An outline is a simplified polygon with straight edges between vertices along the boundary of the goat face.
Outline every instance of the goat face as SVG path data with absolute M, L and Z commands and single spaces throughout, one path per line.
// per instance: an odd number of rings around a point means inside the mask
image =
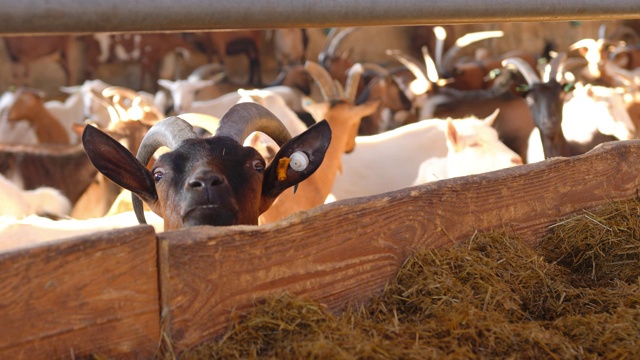
M 157 160 L 151 171 L 157 192 L 159 209 L 151 209 L 161 214 L 174 214 L 169 218 L 165 218 L 166 226 L 173 228 L 178 227 L 200 225 L 229 225 L 252 223 L 251 219 L 258 217 L 264 172 L 266 167 L 264 160 L 257 151 L 249 147 L 244 147 L 233 140 L 225 137 L 212 137 L 203 141 L 191 140 L 176 150 L 163 155 Z
M 114 182 L 142 199 L 152 211 L 164 218 L 166 230 L 199 225 L 213 225 L 218 226 L 244 224 L 258 224 L 258 216 L 269 208 L 275 199 L 286 189 L 306 179 L 320 166 L 331 138 L 331 129 L 325 120 L 285 143 L 269 166 L 265 166 L 265 160 L 255 149 L 243 146 L 233 139 L 223 136 L 187 139 L 175 149 L 159 157 L 150 170 L 123 146 L 98 129 L 88 126 L 83 133 L 83 144 L 90 159 L 96 168 Z M 280 161 L 299 151 L 304 152 L 310 162 L 305 169 L 297 171 L 289 167 L 278 167 Z
M 554 80 L 548 82 L 533 84 L 526 94 L 526 99 L 531 111 L 532 116 L 537 127 L 539 128 L 546 157 L 559 156 L 569 156 L 568 151 L 562 130 L 562 116 L 565 93 L 563 85 Z

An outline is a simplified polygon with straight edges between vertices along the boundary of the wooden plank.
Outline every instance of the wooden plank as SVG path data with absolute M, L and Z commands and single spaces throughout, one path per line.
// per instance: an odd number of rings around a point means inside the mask
M 198 227 L 159 234 L 162 306 L 165 324 L 177 350 L 182 350 L 221 334 L 229 325 L 234 311 L 243 311 L 265 296 L 286 291 L 320 301 L 333 310 L 339 310 L 351 301 L 365 301 L 391 281 L 401 265 L 414 249 L 448 246 L 458 241 L 470 238 L 476 230 L 512 229 L 530 243 L 535 243 L 547 230 L 547 226 L 564 216 L 617 199 L 635 197 L 640 183 L 640 141 L 628 141 L 603 145 L 587 154 L 571 158 L 556 158 L 542 162 L 475 176 L 446 180 L 366 198 L 352 199 L 322 206 L 303 214 L 290 217 L 278 223 L 260 227 L 251 226 L 224 228 Z M 392 169 L 372 169 L 372 171 L 392 171 Z
M 91 354 L 97 354 L 112 358 L 151 358 L 156 350 L 160 338 L 159 317 L 159 302 L 156 241 L 155 233 L 152 226 L 137 226 L 65 239 L 0 253 L 0 359 L 69 359 L 85 357 Z

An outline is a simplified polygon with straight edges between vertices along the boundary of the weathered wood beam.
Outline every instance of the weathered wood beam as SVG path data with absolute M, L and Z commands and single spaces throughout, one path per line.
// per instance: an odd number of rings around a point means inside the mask
M 122 229 L 35 244 L 23 244 L 0 253 L 0 359 L 62 359 L 89 358 L 95 355 L 99 358 L 130 359 L 152 358 L 157 350 L 160 339 L 159 300 L 156 241 L 155 232 L 150 225 Z
M 169 31 L 173 32 L 224 29 L 308 27 L 394 25 L 441 24 L 534 21 L 604 20 L 640 18 L 640 2 L 636 0 L 497 0 L 487 1 L 465 0 L 328 0 L 324 1 L 308 0 L 149 0 L 103 0 L 99 1 L 69 0 L 44 1 L 38 0 L 0 0 L 0 34 L 22 34 Z
M 471 238 L 475 231 L 507 229 L 516 233 L 527 243 L 536 243 L 559 218 L 615 200 L 635 197 L 640 186 L 640 140 L 604 144 L 584 155 L 568 158 L 560 158 L 479 175 L 450 179 L 366 198 L 346 200 L 318 207 L 306 213 L 264 226 L 245 226 L 224 228 L 198 227 L 159 234 L 159 248 L 163 321 L 177 349 L 184 349 L 221 334 L 229 325 L 235 311 L 241 313 L 266 296 L 288 292 L 314 299 L 337 311 L 352 301 L 366 301 L 392 281 L 403 262 L 416 248 L 438 248 Z

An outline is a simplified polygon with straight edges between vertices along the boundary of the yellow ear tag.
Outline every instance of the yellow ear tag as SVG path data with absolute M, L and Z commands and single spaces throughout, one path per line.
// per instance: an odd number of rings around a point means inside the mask
M 282 157 L 284 158 L 279 159 L 277 167 L 277 173 L 278 181 L 285 181 L 287 178 L 287 170 L 290 162 L 290 158 L 286 157 Z

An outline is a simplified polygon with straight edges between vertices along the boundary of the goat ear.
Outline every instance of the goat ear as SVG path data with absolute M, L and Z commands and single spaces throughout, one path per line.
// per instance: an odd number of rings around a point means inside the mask
M 451 150 L 457 151 L 460 147 L 459 138 L 458 132 L 454 124 L 452 119 L 447 119 L 446 122 L 446 129 L 445 136 L 446 134 L 447 143 Z
M 86 126 L 83 132 L 82 139 L 83 146 L 90 160 L 99 172 L 100 172 L 113 182 L 137 195 L 146 202 L 152 204 L 157 200 L 157 193 L 151 172 L 141 163 L 140 163 L 132 153 L 118 142 L 100 130 L 92 126 Z
M 326 120 L 322 120 L 309 128 L 301 134 L 295 137 L 283 145 L 265 171 L 263 183 L 261 205 L 261 213 L 267 210 L 275 200 L 284 190 L 301 182 L 313 174 L 321 165 L 331 140 L 331 128 Z M 296 156 L 300 156 L 305 160 L 301 162 L 296 161 Z

